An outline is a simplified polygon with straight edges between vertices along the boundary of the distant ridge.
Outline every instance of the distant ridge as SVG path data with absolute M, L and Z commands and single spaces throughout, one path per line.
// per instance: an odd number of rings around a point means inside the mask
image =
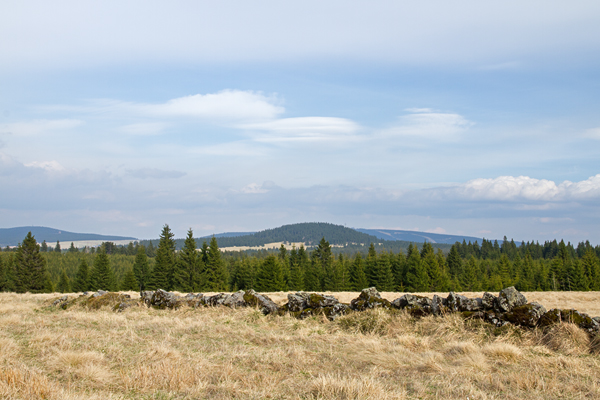
M 467 242 L 471 241 L 472 243 L 476 241 L 481 245 L 482 238 L 467 236 L 442 234 L 413 231 L 399 230 L 377 229 L 362 229 L 356 229 L 356 230 L 363 233 L 375 236 L 380 239 L 388 241 L 392 240 L 422 243 L 426 241 L 431 243 L 446 244 L 453 244 L 457 242 L 461 242 L 464 240 Z
M 26 227 L 0 228 L 0 246 L 16 246 L 21 243 L 30 230 L 38 243 L 45 241 L 51 246 L 59 240 L 62 244 L 79 241 L 99 240 L 106 241 L 129 240 L 137 240 L 137 238 L 120 236 L 85 233 L 76 233 L 52 228 L 36 226 L 30 226 Z M 66 248 L 65 245 L 60 247 Z

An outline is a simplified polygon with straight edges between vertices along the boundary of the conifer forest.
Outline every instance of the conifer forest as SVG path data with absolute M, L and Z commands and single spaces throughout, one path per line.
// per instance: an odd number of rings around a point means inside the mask
M 61 250 L 59 242 L 53 248 L 45 243 L 38 244 L 30 232 L 18 247 L 0 251 L 0 291 L 41 293 L 54 292 L 81 292 L 93 290 L 148 290 L 160 288 L 171 291 L 188 292 L 215 292 L 251 289 L 264 292 L 283 291 L 355 291 L 374 286 L 380 291 L 415 292 L 478 291 L 497 291 L 510 285 L 521 291 L 600 291 L 600 247 L 584 242 L 574 245 L 556 240 L 542 244 L 530 242 L 517 244 L 513 241 L 457 242 L 448 249 L 436 248 L 428 242 L 420 244 L 410 243 L 405 250 L 389 250 L 382 244 L 372 242 L 364 246 L 333 247 L 324 236 L 318 244 L 306 248 L 302 245 L 288 249 L 283 245 L 277 250 L 222 252 L 215 236 L 199 244 L 190 229 L 179 250 L 169 225 L 164 225 L 157 244 L 148 241 L 146 246 L 137 242 L 122 247 L 108 241 L 96 248 L 70 248 Z

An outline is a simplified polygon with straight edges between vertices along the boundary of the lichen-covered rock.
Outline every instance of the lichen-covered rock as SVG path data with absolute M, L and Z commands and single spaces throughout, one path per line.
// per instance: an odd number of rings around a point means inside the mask
M 278 307 L 268 296 L 260 294 L 251 289 L 244 292 L 244 301 L 250 306 L 259 308 L 263 314 L 267 315 L 269 314 L 273 314 L 278 312 Z
M 231 295 L 229 294 L 223 293 L 219 293 L 212 296 L 207 296 L 202 298 L 201 302 L 205 305 L 214 307 L 222 305 L 226 302 Z
M 120 312 L 122 312 L 127 309 L 135 305 L 139 304 L 137 300 L 129 299 L 127 299 L 117 304 L 113 307 L 113 311 Z
M 461 312 L 466 311 L 470 312 L 475 311 L 480 311 L 484 309 L 481 298 L 470 299 L 465 296 L 451 292 L 450 292 L 447 298 L 445 303 L 450 311 L 459 311 Z
M 332 321 L 339 317 L 347 314 L 350 310 L 350 306 L 346 304 L 341 303 L 337 303 L 331 307 L 326 307 L 326 315 L 328 319 Z
M 567 322 L 575 324 L 590 333 L 600 332 L 600 323 L 596 318 L 592 318 L 586 314 L 573 309 L 552 309 L 543 315 L 538 322 L 538 326 L 543 327 L 547 327 L 562 322 Z
M 503 318 L 508 321 L 515 325 L 518 325 L 526 327 L 535 327 L 540 319 L 547 311 L 541 304 L 534 302 L 528 304 L 520 306 L 515 307 L 508 313 L 504 314 Z
M 68 296 L 65 295 L 53 301 L 52 305 L 55 306 L 59 306 L 59 308 L 62 304 L 60 303 L 66 303 L 68 300 Z
M 109 293 L 109 292 L 102 290 L 98 290 L 97 292 L 92 294 L 93 299 L 94 298 L 102 296 L 108 293 Z
M 298 292 L 293 294 L 292 293 L 288 294 L 288 302 L 286 305 L 287 310 L 291 312 L 300 312 L 306 308 L 308 308 L 308 303 L 310 294 L 305 292 Z
M 362 290 L 358 298 L 352 300 L 350 304 L 350 309 L 358 311 L 363 311 L 368 309 L 377 308 L 381 307 L 390 309 L 391 303 L 387 300 L 382 298 L 374 286 L 370 288 Z
M 247 304 L 244 299 L 245 291 L 241 290 L 239 291 L 234 293 L 229 296 L 224 300 L 222 304 L 225 306 L 232 308 L 246 307 L 248 305 Z
M 203 296 L 205 296 L 201 293 L 196 294 L 192 293 L 189 293 L 179 299 L 180 302 L 190 307 L 196 308 L 202 305 L 205 305 L 203 301 Z
M 114 308 L 114 306 L 126 300 L 130 299 L 131 296 L 115 292 L 104 292 L 104 294 L 97 296 L 93 295 L 87 298 L 81 299 L 82 303 L 89 309 L 97 310 L 103 307 L 109 307 Z
M 140 293 L 140 297 L 141 301 L 145 303 L 148 306 L 152 305 L 151 304 L 152 296 L 154 295 L 154 291 L 141 291 Z
M 434 295 L 431 302 L 431 312 L 435 315 L 440 315 L 445 314 L 448 310 L 445 299 L 437 295 Z
M 427 297 L 414 295 L 410 294 L 406 294 L 391 302 L 391 304 L 394 308 L 401 309 L 405 309 L 414 316 L 421 316 L 433 313 L 432 312 L 432 300 Z
M 489 292 L 485 292 L 483 295 L 482 300 L 482 305 L 485 311 L 486 310 L 492 310 L 497 308 L 497 297 Z
M 172 309 L 177 308 L 181 305 L 180 301 L 179 296 L 175 295 L 174 293 L 168 292 L 162 289 L 157 289 L 153 294 L 150 303 L 151 306 L 158 309 Z
M 562 319 L 561 316 L 561 310 L 559 309 L 551 309 L 541 316 L 538 322 L 538 326 L 543 327 L 545 327 L 560 323 Z
M 521 306 L 527 304 L 527 300 L 524 295 L 523 295 L 513 287 L 509 287 L 500 291 L 499 295 L 497 299 L 497 307 L 499 311 L 504 312 L 509 312 L 515 307 Z
M 335 297 L 322 294 L 315 293 L 311 293 L 308 297 L 307 306 L 310 308 L 319 308 L 332 307 L 339 303 L 339 302 Z

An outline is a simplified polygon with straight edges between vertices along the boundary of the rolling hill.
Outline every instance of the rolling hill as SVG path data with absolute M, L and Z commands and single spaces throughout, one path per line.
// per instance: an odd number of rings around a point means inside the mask
M 45 227 L 33 226 L 26 227 L 0 228 L 0 246 L 16 246 L 21 243 L 30 230 L 38 243 L 45 241 L 51 245 L 59 241 L 62 243 L 81 241 L 100 240 L 105 241 L 130 240 L 137 240 L 136 238 L 110 235 L 104 235 L 85 233 L 77 233 Z
M 376 229 L 355 229 L 358 231 L 366 234 L 375 236 L 380 239 L 389 241 L 390 240 L 396 240 L 420 243 L 426 241 L 431 243 L 448 244 L 453 244 L 457 242 L 461 242 L 464 240 L 467 242 L 471 241 L 472 243 L 478 241 L 481 245 L 482 238 L 466 236 L 430 233 L 415 231 L 398 230 Z

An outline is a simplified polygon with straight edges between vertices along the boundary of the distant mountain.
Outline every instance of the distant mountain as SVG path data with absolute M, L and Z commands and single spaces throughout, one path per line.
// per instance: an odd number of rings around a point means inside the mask
M 133 237 L 129 237 L 83 233 L 76 233 L 46 227 L 32 226 L 28 227 L 0 228 L 0 246 L 15 246 L 22 242 L 29 230 L 39 244 L 45 240 L 50 246 L 59 241 L 63 244 L 78 241 L 99 240 L 106 241 L 129 240 L 135 241 L 137 239 Z
M 467 242 L 473 242 L 477 241 L 480 245 L 483 239 L 481 238 L 466 236 L 430 233 L 415 231 L 398 230 L 376 229 L 355 229 L 359 232 L 375 236 L 380 239 L 388 241 L 394 240 L 421 243 L 425 242 L 445 244 L 453 244 L 457 242 L 461 242 L 464 240 Z
M 211 235 L 207 235 L 196 239 L 209 239 L 213 237 L 211 236 L 215 236 L 215 238 L 228 237 L 235 237 L 251 235 L 257 232 L 226 232 L 224 233 L 217 234 Z

